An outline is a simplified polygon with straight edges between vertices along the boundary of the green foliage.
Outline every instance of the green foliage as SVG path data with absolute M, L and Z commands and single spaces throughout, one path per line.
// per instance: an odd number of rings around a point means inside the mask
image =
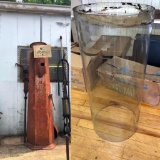
M 71 5 L 71 0 L 23 0 L 24 3 L 32 3 L 45 4 L 50 4 L 63 5 Z M 16 0 L 1 0 L 3 1 L 7 1 L 16 2 Z
M 56 0 L 55 4 L 62 5 L 71 5 L 71 1 L 69 0 Z
M 46 4 L 50 4 L 63 5 L 71 5 L 71 0 L 25 0 L 22 2 L 27 3 L 33 3 Z

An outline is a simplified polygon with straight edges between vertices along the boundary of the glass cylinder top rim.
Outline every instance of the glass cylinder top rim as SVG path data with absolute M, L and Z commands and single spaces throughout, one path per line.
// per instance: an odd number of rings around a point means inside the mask
M 90 16 L 88 15 L 93 15 L 109 17 L 120 17 L 118 16 L 125 17 L 134 16 L 138 15 L 137 16 L 141 13 L 144 13 L 150 15 L 148 14 L 154 13 L 155 9 L 153 6 L 144 4 L 137 3 L 125 2 L 96 2 L 98 3 L 93 3 L 80 5 L 73 8 L 73 11 L 79 14 L 87 15 Z M 124 14 L 120 15 L 116 14 L 107 14 L 107 11 L 111 11 L 112 10 L 117 11 L 121 8 L 122 9 L 124 8 L 122 7 L 127 7 L 123 9 L 128 9 L 126 10 L 129 11 L 129 9 L 134 9 L 139 10 L 139 12 L 130 14 Z M 102 12 L 96 11 L 94 11 L 93 8 L 91 10 L 92 5 L 93 6 L 96 5 L 97 5 L 97 7 L 101 5 L 105 5 L 103 6 L 104 8 L 100 11 Z M 112 5 L 114 6 L 111 6 Z

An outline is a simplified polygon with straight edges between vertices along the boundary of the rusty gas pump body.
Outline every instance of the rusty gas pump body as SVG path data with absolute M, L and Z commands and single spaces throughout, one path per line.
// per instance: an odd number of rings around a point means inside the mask
M 27 146 L 32 149 L 53 149 L 55 146 L 54 133 L 53 124 L 52 103 L 51 95 L 50 82 L 50 80 L 48 58 L 34 58 L 34 53 L 32 52 L 30 56 L 29 67 L 29 83 L 28 87 L 29 91 L 28 96 L 28 113 L 27 120 L 28 118 L 27 125 Z M 45 43 L 39 42 L 35 43 L 30 44 L 31 48 L 36 45 L 45 45 Z

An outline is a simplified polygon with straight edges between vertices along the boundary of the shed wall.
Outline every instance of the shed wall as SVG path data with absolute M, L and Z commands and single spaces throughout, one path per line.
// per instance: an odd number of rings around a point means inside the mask
M 17 80 L 17 67 L 14 65 L 17 61 L 17 46 L 29 46 L 33 42 L 40 41 L 40 15 L 27 14 L 19 13 L 5 12 L 1 12 L 0 15 L 0 76 L 0 110 L 3 114 L 0 120 L 0 135 L 18 135 L 23 133 L 24 119 L 24 102 L 23 83 L 19 83 Z M 43 15 L 43 29 L 42 33 L 43 41 L 47 43 L 54 47 L 55 46 L 60 47 L 60 41 L 59 37 L 62 36 L 63 40 L 62 43 L 63 47 L 67 47 L 68 55 L 68 60 L 70 64 L 70 17 L 61 15 Z M 61 100 L 61 95 L 60 98 L 57 94 L 57 83 L 51 83 L 51 88 L 56 108 L 54 112 L 54 120 L 60 131 L 63 129 L 62 105 Z

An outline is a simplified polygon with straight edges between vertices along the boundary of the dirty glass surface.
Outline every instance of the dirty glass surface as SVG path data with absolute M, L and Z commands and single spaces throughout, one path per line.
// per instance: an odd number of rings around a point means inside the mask
M 74 13 L 81 51 L 83 66 L 85 73 L 85 79 L 89 95 L 91 114 L 95 132 L 103 139 L 116 142 L 125 140 L 131 137 L 136 132 L 140 109 L 140 104 L 142 96 L 144 77 L 148 47 L 149 38 L 151 31 L 154 18 L 154 8 L 151 6 L 132 3 L 124 3 L 126 2 L 118 3 L 111 2 L 109 3 L 97 3 L 78 6 L 73 9 Z

